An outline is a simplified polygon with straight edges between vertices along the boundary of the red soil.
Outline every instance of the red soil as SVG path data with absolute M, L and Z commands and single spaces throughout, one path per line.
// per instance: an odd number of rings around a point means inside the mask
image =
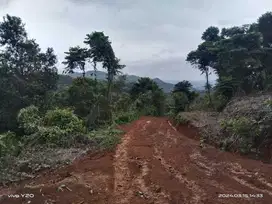
M 270 204 L 272 199 L 272 165 L 261 163 L 263 162 L 242 158 L 241 156 L 221 151 L 211 146 L 200 148 L 197 133 L 195 129 L 182 126 L 177 130 L 164 118 L 144 117 L 129 125 L 124 126 L 125 134 L 114 152 L 91 153 L 76 161 L 70 166 L 41 173 L 38 178 L 22 182 L 17 186 L 13 185 L 8 188 L 0 188 L 1 204 L 19 204 L 23 203 L 40 204 L 48 204 L 52 203 L 61 204 L 144 204 L 148 203 L 161 204 L 185 204 L 194 203 L 213 204 L 224 203 L 228 204 L 245 203 Z M 34 194 L 34 198 L 30 199 L 14 198 L 8 198 L 8 194 L 19 194 L 28 193 Z M 243 198 L 234 198 L 230 196 L 243 196 Z M 62 186 L 62 190 L 57 189 Z

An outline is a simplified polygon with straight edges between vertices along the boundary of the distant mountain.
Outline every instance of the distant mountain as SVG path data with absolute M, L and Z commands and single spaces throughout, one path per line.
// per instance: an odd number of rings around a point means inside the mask
M 98 81 L 99 80 L 106 80 L 107 76 L 107 73 L 106 72 L 98 71 L 96 73 Z M 90 78 L 94 78 L 94 71 L 87 71 L 85 75 L 86 77 Z M 71 76 L 73 78 L 81 77 L 82 75 L 82 73 L 74 72 L 76 73 L 70 74 L 68 75 Z
M 168 93 L 172 91 L 174 87 L 174 84 L 169 83 L 165 82 L 158 78 L 154 78 L 153 81 L 155 81 L 158 85 L 161 89 L 162 88 L 165 93 Z
M 164 81 L 158 78 L 154 78 L 153 80 L 157 83 L 160 88 L 162 88 L 165 93 L 167 93 L 171 92 L 174 86 L 178 81 L 172 80 L 170 83 L 170 80 Z M 60 79 L 61 84 L 67 82 L 70 84 L 72 80 L 72 78 L 74 78 L 82 76 L 82 73 L 75 72 L 75 73 L 67 75 L 60 75 L 62 76 Z M 198 91 L 204 90 L 205 81 L 191 81 L 192 84 L 194 89 Z M 137 80 L 141 78 L 141 77 L 134 75 L 126 75 L 127 78 L 127 82 L 130 83 L 136 82 Z M 97 79 L 100 80 L 106 80 L 107 76 L 107 73 L 102 71 L 98 71 L 96 72 L 97 76 Z M 87 71 L 86 73 L 86 77 L 93 78 L 94 78 L 94 71 Z M 66 78 L 69 77 L 70 77 L 70 79 Z
M 65 75 L 59 75 L 58 84 L 57 84 L 59 89 L 61 89 L 67 86 L 68 85 L 72 84 L 73 78 L 71 76 Z
M 158 78 L 154 78 L 156 79 L 152 79 L 158 84 L 159 87 L 163 89 L 163 91 L 167 93 L 171 92 L 174 86 L 174 84 L 169 83 L 165 82 Z M 137 80 L 141 78 L 141 77 L 134 75 L 126 75 L 127 79 L 126 77 L 128 83 L 132 83 L 137 81 Z M 107 72 L 97 71 L 97 79 L 100 80 L 106 80 L 107 76 Z M 94 78 L 94 71 L 87 71 L 86 73 L 86 77 L 93 78 Z M 82 76 L 82 74 L 80 73 L 74 72 L 76 73 L 70 74 L 68 75 L 72 77 L 73 78 L 74 78 Z

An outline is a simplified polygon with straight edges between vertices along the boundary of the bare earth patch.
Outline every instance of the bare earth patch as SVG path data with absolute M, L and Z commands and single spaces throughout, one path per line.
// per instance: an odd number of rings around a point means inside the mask
M 0 188 L 1 204 L 17 204 L 21 203 L 42 204 L 50 203 L 65 204 L 87 204 L 91 203 L 106 204 L 117 204 L 121 203 L 142 204 L 150 203 L 159 204 L 194 204 L 218 203 L 233 204 L 239 203 L 244 204 L 252 203 L 261 204 L 270 204 L 272 197 L 272 166 L 261 162 L 243 158 L 237 155 L 221 151 L 211 146 L 202 149 L 199 145 L 199 141 L 194 139 L 195 130 L 181 127 L 177 130 L 164 118 L 144 117 L 125 127 L 126 134 L 122 137 L 122 141 L 113 152 L 89 153 L 82 157 L 75 160 L 71 165 L 54 170 L 48 170 L 41 173 L 36 178 L 27 180 L 16 185 Z M 20 198 L 8 198 L 9 194 L 29 193 L 34 194 L 34 198 L 30 199 Z

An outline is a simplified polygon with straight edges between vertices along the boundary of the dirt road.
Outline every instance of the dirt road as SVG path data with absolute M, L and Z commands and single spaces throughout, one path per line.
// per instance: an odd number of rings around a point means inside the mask
M 166 119 L 162 118 L 145 117 L 124 127 L 126 133 L 115 152 L 107 152 L 88 155 L 76 161 L 71 166 L 56 170 L 42 173 L 37 179 L 22 182 L 20 186 L 7 189 L 1 189 L 2 199 L 1 204 L 17 204 L 21 203 L 42 204 L 125 204 L 192 204 L 247 203 L 272 204 L 272 165 L 264 164 L 260 162 L 243 158 L 239 156 L 224 152 L 209 146 L 201 148 L 198 141 L 194 139 L 196 132 L 186 127 L 180 128 L 178 132 Z M 7 198 L 11 194 L 33 194 L 35 198 Z

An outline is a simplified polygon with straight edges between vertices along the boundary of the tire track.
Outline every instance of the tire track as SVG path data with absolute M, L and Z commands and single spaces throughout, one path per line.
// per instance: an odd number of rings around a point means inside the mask
M 123 136 L 123 138 L 121 142 L 117 147 L 116 151 L 114 165 L 113 163 L 115 173 L 114 174 L 114 193 L 115 203 L 118 204 L 128 204 L 130 200 L 133 195 L 133 191 L 131 189 L 131 184 L 130 182 L 131 178 L 131 174 L 128 165 L 128 159 L 129 161 L 128 155 L 128 151 L 127 153 L 128 147 L 131 139 L 131 135 L 134 133 L 131 131 L 129 132 Z
M 206 197 L 206 193 L 198 186 L 196 182 L 188 179 L 184 176 L 183 176 L 181 172 L 175 169 L 170 165 L 166 162 L 166 161 L 161 155 L 160 151 L 155 147 L 155 153 L 154 157 L 159 160 L 162 166 L 167 172 L 175 177 L 179 182 L 183 184 L 190 190 L 191 190 L 193 196 L 192 197 L 192 203 L 197 204 L 204 203 L 202 200 Z
M 133 182 L 136 188 L 140 188 L 141 192 L 145 193 L 144 194 L 144 197 L 150 201 L 148 202 L 151 202 L 155 204 L 169 204 L 168 200 L 169 196 L 164 192 L 163 191 L 159 193 L 155 194 L 152 191 L 145 183 L 144 178 L 146 176 L 150 173 L 150 169 L 148 167 L 148 162 L 146 161 L 142 162 L 141 163 L 141 172 L 139 176 Z
M 35 198 L 30 202 L 36 204 L 45 203 L 49 198 L 60 204 L 75 203 L 120 204 L 208 204 L 216 204 L 220 203 L 229 204 L 239 203 L 244 204 L 250 203 L 259 204 L 270 204 L 272 199 L 272 165 L 261 163 L 253 160 L 245 159 L 239 156 L 220 151 L 210 146 L 206 148 L 199 147 L 199 142 L 189 136 L 195 133 L 189 130 L 180 128 L 177 131 L 167 119 L 163 118 L 144 117 L 125 127 L 126 133 L 114 152 L 103 153 L 95 159 L 93 154 L 87 155 L 70 166 L 54 171 L 49 171 L 38 178 L 23 183 L 18 188 L 1 189 L 1 193 L 7 194 L 12 193 L 35 193 Z M 264 194 L 263 198 L 248 198 L 220 197 L 219 194 L 260 194 Z M 22 203 L 20 199 L 9 200 L 3 197 L 0 204 L 18 204 Z M 72 190 L 56 191 L 56 187 L 66 185 Z

